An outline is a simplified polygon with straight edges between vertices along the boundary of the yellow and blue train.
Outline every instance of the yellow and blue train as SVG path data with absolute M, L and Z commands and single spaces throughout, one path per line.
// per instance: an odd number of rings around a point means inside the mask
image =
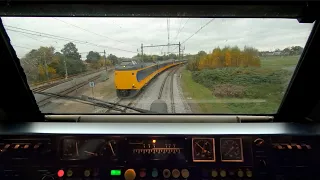
M 133 60 L 128 60 L 123 62 L 115 67 L 114 81 L 117 94 L 118 98 L 130 98 L 136 96 L 151 80 L 162 72 L 172 67 L 185 63 L 187 61 L 181 60 L 169 60 L 156 62 L 144 63 L 138 63 Z

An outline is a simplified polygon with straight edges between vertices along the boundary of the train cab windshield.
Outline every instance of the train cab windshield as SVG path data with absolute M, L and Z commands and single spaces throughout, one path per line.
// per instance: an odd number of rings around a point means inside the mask
M 1 17 L 2 21 L 16 54 L 19 59 L 25 74 L 30 88 L 42 113 L 49 114 L 80 113 L 155 113 L 184 114 L 276 114 L 287 91 L 314 24 L 310 23 L 300 23 L 295 19 L 222 18 L 106 18 L 54 17 Z M 166 104 L 161 107 L 158 102 Z M 158 103 L 155 109 L 153 103 Z

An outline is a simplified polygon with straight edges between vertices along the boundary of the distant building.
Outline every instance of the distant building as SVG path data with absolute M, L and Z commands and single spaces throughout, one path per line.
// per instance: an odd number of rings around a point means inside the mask
M 283 55 L 282 52 L 283 51 L 274 51 L 268 52 L 270 51 L 263 51 L 265 52 L 260 52 L 260 55 L 263 56 L 278 56 Z

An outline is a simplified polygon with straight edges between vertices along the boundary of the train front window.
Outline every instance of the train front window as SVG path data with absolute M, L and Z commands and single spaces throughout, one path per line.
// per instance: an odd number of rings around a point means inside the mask
M 70 113 L 97 113 L 101 114 L 122 113 L 143 113 L 154 112 L 158 113 L 223 114 L 275 114 L 280 106 L 314 24 L 303 24 L 294 19 L 205 18 L 95 18 L 29 17 L 2 17 L 3 24 L 22 66 L 41 112 L 57 114 Z M 163 106 L 152 106 L 160 101 Z

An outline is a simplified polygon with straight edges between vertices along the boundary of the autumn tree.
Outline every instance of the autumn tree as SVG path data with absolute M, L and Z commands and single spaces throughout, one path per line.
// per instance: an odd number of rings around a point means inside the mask
M 212 53 L 207 54 L 202 52 L 200 57 L 199 57 L 199 61 L 188 62 L 193 64 L 188 65 L 188 67 L 191 71 L 191 69 L 198 70 L 210 68 L 213 69 L 213 68 L 232 67 L 260 67 L 259 51 L 256 49 L 252 47 L 244 47 L 244 50 L 242 51 L 237 47 L 231 47 L 227 46 L 222 49 L 218 47 L 214 49 L 213 49 Z M 199 52 L 198 55 L 199 56 Z
M 41 48 L 31 50 L 30 52 L 26 54 L 22 59 L 21 57 L 21 63 L 27 76 L 29 80 L 34 81 L 42 81 L 47 80 L 53 77 L 55 77 L 56 73 L 56 72 L 50 65 L 50 64 L 53 60 L 54 48 L 52 47 L 39 47 Z

